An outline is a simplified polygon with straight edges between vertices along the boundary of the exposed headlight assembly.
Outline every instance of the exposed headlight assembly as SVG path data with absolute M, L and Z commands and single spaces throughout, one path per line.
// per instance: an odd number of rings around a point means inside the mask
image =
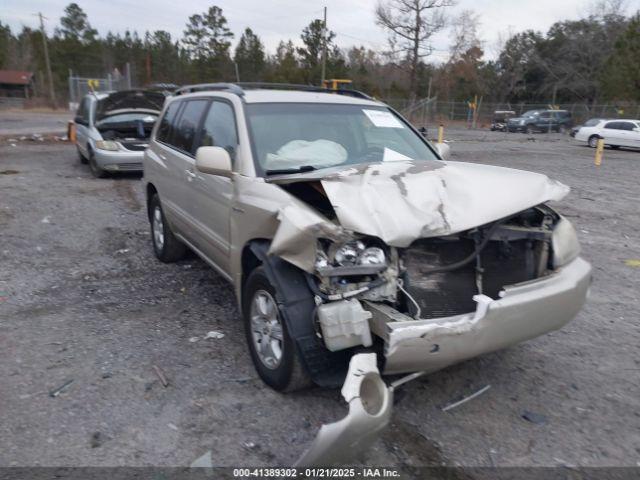
M 559 220 L 556 224 L 552 236 L 553 263 L 554 269 L 565 265 L 577 258 L 580 252 L 580 248 L 575 229 L 569 220 L 561 216 Z
M 339 266 L 356 265 L 358 262 L 361 254 L 365 248 L 363 242 L 359 241 L 355 241 L 346 243 L 337 249 L 334 256 L 335 261 Z
M 378 273 L 387 268 L 387 261 L 385 253 L 383 249 L 378 247 L 368 247 L 360 240 L 348 242 L 333 248 L 329 248 L 329 255 L 319 249 L 317 254 L 315 267 L 318 273 L 323 276 L 368 275 Z
M 111 151 L 115 151 L 119 150 L 119 147 L 117 142 L 111 141 L 99 140 L 95 142 L 96 148 L 103 150 Z

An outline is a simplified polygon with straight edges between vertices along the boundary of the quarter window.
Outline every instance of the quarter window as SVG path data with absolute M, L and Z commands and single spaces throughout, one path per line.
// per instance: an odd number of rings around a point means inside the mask
M 198 146 L 218 146 L 227 150 L 232 158 L 234 157 L 238 142 L 234 114 L 232 106 L 225 102 L 214 101 L 211 105 L 203 124 L 202 133 Z

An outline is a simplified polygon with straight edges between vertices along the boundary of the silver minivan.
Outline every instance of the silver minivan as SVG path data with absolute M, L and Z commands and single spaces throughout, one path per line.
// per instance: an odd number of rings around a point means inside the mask
M 110 172 L 121 172 L 142 171 L 142 162 L 144 151 L 147 147 L 150 134 L 164 103 L 165 95 L 161 92 L 146 90 L 130 90 L 106 93 L 89 93 L 81 101 L 74 121 L 76 130 L 76 144 L 81 162 L 89 164 L 92 173 L 95 177 L 102 178 Z

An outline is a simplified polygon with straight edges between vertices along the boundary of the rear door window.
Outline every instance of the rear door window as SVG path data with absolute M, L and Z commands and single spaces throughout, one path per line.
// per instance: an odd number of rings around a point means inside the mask
M 237 133 L 234 113 L 233 108 L 230 104 L 222 101 L 213 101 L 203 123 L 202 132 L 197 146 L 218 146 L 226 149 L 229 153 L 232 159 L 234 158 L 238 143 Z
M 194 155 L 194 141 L 204 113 L 209 102 L 208 100 L 203 99 L 199 100 L 192 100 L 186 101 L 184 106 L 174 127 L 171 140 L 171 144 L 177 149 L 190 155 Z

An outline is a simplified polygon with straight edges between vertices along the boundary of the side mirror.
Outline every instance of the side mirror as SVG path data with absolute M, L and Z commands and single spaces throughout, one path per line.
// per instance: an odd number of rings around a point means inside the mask
M 434 146 L 436 150 L 439 155 L 443 160 L 447 160 L 450 156 L 450 152 L 451 150 L 449 145 L 445 143 L 434 143 Z
M 421 135 L 425 138 L 427 138 L 427 134 L 428 134 L 427 128 L 423 126 L 424 127 L 419 128 L 418 130 Z
M 83 117 L 79 116 L 77 116 L 74 118 L 74 122 L 77 124 L 86 125 L 86 122 Z
M 220 176 L 231 177 L 232 169 L 231 162 L 231 158 L 228 152 L 224 148 L 215 146 L 204 146 L 198 148 L 196 152 L 196 159 L 195 166 L 198 171 L 202 173 Z

